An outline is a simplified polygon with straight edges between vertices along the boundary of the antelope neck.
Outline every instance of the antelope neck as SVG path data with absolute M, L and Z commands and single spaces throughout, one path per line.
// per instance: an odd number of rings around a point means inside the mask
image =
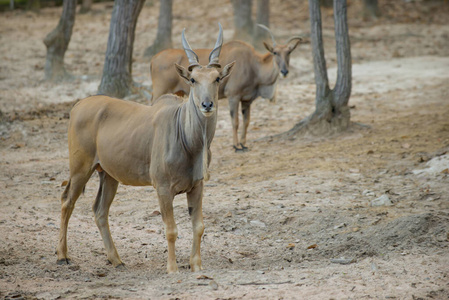
M 190 92 L 188 101 L 183 103 L 178 111 L 178 134 L 180 135 L 182 143 L 187 152 L 192 154 L 201 152 L 205 144 L 204 140 L 206 140 L 207 148 L 209 148 L 215 133 L 216 117 L 216 110 L 213 116 L 208 117 L 204 116 L 200 110 L 195 104 L 192 91 Z

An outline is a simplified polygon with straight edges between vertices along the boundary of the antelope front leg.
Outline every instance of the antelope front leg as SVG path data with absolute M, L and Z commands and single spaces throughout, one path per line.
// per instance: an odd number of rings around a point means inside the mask
M 229 105 L 230 114 L 232 123 L 233 131 L 233 146 L 236 151 L 242 150 L 238 147 L 240 147 L 238 140 L 238 135 L 239 119 L 238 112 L 240 100 L 241 99 L 234 97 L 228 99 Z
M 193 190 L 187 193 L 188 207 L 192 222 L 193 235 L 193 239 L 192 250 L 190 260 L 190 265 L 192 272 L 203 270 L 200 251 L 201 239 L 204 232 L 204 225 L 202 211 L 203 182 L 202 180 Z
M 162 189 L 157 190 L 158 195 L 162 218 L 165 226 L 165 233 L 168 244 L 168 249 L 167 272 L 170 273 L 178 272 L 178 268 L 176 260 L 175 248 L 175 244 L 178 234 L 177 226 L 174 219 L 173 206 L 173 202 L 174 196 L 169 192 Z

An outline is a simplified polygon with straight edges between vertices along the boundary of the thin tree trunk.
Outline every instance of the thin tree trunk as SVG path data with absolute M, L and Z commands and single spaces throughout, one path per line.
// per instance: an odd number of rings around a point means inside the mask
M 262 24 L 269 28 L 269 19 L 270 11 L 269 0 L 257 0 L 257 8 L 256 23 L 258 24 Z M 267 31 L 255 25 L 254 30 L 254 36 L 253 45 L 257 48 L 263 49 L 263 44 L 262 42 L 267 40 L 271 38 L 270 37 Z
M 115 0 L 114 6 L 111 19 L 110 28 L 103 72 L 101 83 L 99 87 L 99 93 L 120 98 L 124 97 L 132 92 L 132 58 L 136 24 L 138 17 L 143 6 L 144 0 Z
M 334 18 L 335 30 L 336 46 L 338 70 L 337 71 L 337 79 L 334 91 L 334 107 L 340 108 L 348 105 L 349 98 L 351 93 L 352 85 L 352 68 L 349 35 L 347 23 L 347 12 L 346 1 L 334 0 Z
M 334 15 L 337 58 L 337 80 L 334 89 L 330 90 L 323 46 L 320 4 L 315 0 L 309 0 L 309 8 L 311 24 L 311 39 L 316 87 L 316 98 L 315 102 L 316 108 L 314 113 L 298 123 L 290 130 L 284 134 L 288 136 L 294 135 L 300 132 L 305 133 L 310 133 L 314 135 L 320 135 L 343 131 L 349 126 L 350 118 L 350 112 L 348 107 L 348 103 L 351 92 L 351 85 L 352 79 L 350 46 L 346 12 L 347 8 L 346 0 L 334 0 Z
M 75 20 L 76 6 L 76 0 L 65 0 L 63 3 L 63 9 L 61 17 L 57 27 L 44 38 L 44 44 L 46 45 L 47 49 L 46 63 L 44 68 L 45 76 L 45 80 L 54 81 L 61 81 L 70 77 L 64 66 L 64 56 L 71 38 L 73 28 Z
M 92 7 L 93 1 L 94 0 L 82 0 L 81 9 L 80 7 L 79 13 L 84 14 L 90 11 Z
M 232 3 L 234 11 L 234 24 L 235 30 L 233 39 L 237 40 L 241 40 L 245 41 L 252 40 L 253 28 L 253 23 L 251 14 L 252 10 L 252 0 L 232 0 Z
M 312 51 L 314 66 L 314 70 L 316 86 L 316 110 L 326 114 L 330 111 L 329 103 L 325 100 L 330 96 L 330 92 L 327 69 L 323 44 L 322 31 L 322 23 L 320 5 L 318 1 L 309 1 L 309 10 L 311 26 L 311 37 Z
M 147 48 L 144 53 L 144 56 L 150 58 L 159 52 L 166 49 L 172 48 L 172 10 L 173 0 L 160 0 L 160 9 L 158 21 L 158 26 L 157 35 L 153 45 Z

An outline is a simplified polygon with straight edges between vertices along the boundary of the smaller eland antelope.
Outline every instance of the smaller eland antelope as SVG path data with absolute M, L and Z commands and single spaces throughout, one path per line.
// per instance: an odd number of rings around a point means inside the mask
M 193 244 L 190 259 L 190 266 L 192 271 L 202 270 L 200 244 L 204 229 L 202 210 L 203 183 L 208 177 L 208 166 L 211 157 L 210 146 L 215 133 L 217 116 L 218 89 L 223 80 L 230 74 L 234 61 L 221 68 L 219 58 L 223 41 L 221 24 L 219 26 L 219 34 L 214 48 L 210 53 L 208 65 L 200 65 L 198 57 L 188 44 L 183 31 L 182 36 L 182 43 L 190 64 L 187 69 L 179 65 L 173 66 L 179 75 L 190 87 L 189 99 L 180 98 L 174 95 L 165 95 L 152 106 L 148 106 L 103 96 L 92 96 L 78 102 L 71 111 L 68 133 L 70 172 L 70 179 L 62 197 L 61 222 L 57 255 L 59 264 L 68 264 L 70 260 L 67 253 L 67 233 L 68 223 L 76 202 L 93 172 L 97 169 L 100 179 L 100 186 L 93 208 L 95 219 L 104 243 L 108 259 L 114 267 L 123 265 L 115 247 L 110 231 L 108 221 L 109 210 L 119 183 L 136 186 L 145 186 L 152 185 L 156 189 L 168 244 L 167 272 L 172 273 L 178 270 L 175 254 L 175 243 L 178 234 L 173 211 L 173 199 L 176 194 L 187 193 L 188 209 L 192 219 L 193 235 Z
M 284 44 L 277 44 L 270 30 L 265 25 L 258 25 L 268 31 L 272 39 L 272 44 L 263 43 L 270 53 L 264 54 L 257 53 L 254 48 L 248 44 L 240 41 L 232 41 L 223 45 L 220 58 L 222 63 L 237 62 L 232 74 L 227 78 L 219 88 L 219 99 L 228 98 L 233 131 L 233 146 L 236 151 L 247 151 L 246 142 L 247 131 L 250 121 L 250 106 L 256 98 L 260 97 L 274 101 L 275 99 L 277 81 L 279 77 L 285 77 L 289 72 L 289 59 L 292 52 L 299 44 L 303 40 L 296 36 L 291 38 Z M 185 66 L 190 62 L 182 49 L 167 49 L 152 57 L 150 69 L 153 87 L 152 100 L 153 104 L 162 94 L 173 93 L 181 96 L 189 93 L 190 85 L 186 84 L 176 73 L 172 67 L 175 63 Z M 203 64 L 207 61 L 210 49 L 199 49 L 194 51 L 199 55 L 199 62 Z M 238 113 L 240 104 L 243 117 L 243 128 L 239 141 L 238 137 L 239 117 Z

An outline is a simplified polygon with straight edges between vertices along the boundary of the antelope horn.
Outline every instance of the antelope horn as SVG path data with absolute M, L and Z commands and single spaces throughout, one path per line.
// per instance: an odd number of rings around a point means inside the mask
M 209 56 L 209 62 L 208 66 L 216 67 L 220 68 L 221 66 L 219 63 L 219 57 L 221 50 L 223 42 L 223 31 L 222 27 L 220 23 L 218 23 L 219 27 L 219 32 L 218 37 L 213 50 L 211 52 Z
M 274 37 L 269 28 L 262 24 L 258 24 L 256 25 L 266 30 L 270 35 L 272 40 L 273 46 L 274 47 L 276 46 L 276 42 Z
M 298 36 L 294 36 L 292 37 L 288 40 L 286 44 L 288 45 L 291 41 L 298 39 L 300 43 L 301 42 L 304 40 L 300 37 Z
M 185 27 L 182 32 L 182 42 L 183 48 L 188 58 L 189 62 L 189 66 L 188 68 L 190 72 L 195 66 L 199 66 L 199 60 L 198 56 L 192 49 L 185 37 Z

